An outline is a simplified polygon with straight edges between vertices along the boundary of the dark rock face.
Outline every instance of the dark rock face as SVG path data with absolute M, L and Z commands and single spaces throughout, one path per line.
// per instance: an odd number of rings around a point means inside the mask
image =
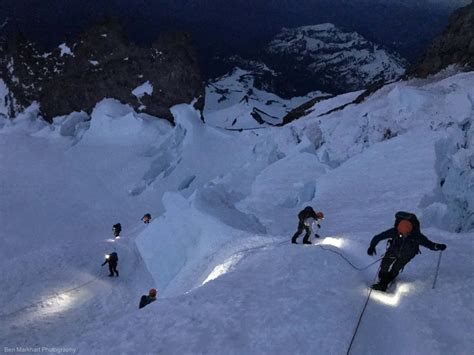
M 424 77 L 436 73 L 450 65 L 456 64 L 469 70 L 474 70 L 474 2 L 458 10 L 453 14 L 447 27 L 443 32 L 441 36 L 437 38 L 429 48 L 419 63 L 411 69 L 409 73 L 411 76 Z
M 188 103 L 204 95 L 204 88 L 200 75 L 195 53 L 191 44 L 190 36 L 184 33 L 175 33 L 162 35 L 149 47 L 141 47 L 129 42 L 117 22 L 110 20 L 90 28 L 79 36 L 76 41 L 62 44 L 51 52 L 43 54 L 30 42 L 19 36 L 8 43 L 1 54 L 0 76 L 5 82 L 12 96 L 8 103 L 11 117 L 35 101 L 40 102 L 41 112 L 46 120 L 75 111 L 85 111 L 90 113 L 97 102 L 107 97 L 117 99 L 134 107 L 135 110 L 173 121 L 169 108 L 175 104 Z M 139 86 L 142 90 L 134 91 Z
M 289 123 L 307 115 L 312 112 L 311 108 L 317 103 L 326 99 L 333 97 L 334 96 L 328 95 L 330 96 L 317 97 L 310 100 L 304 103 L 296 108 L 292 110 L 286 115 L 283 117 L 282 122 L 279 126 L 283 126 Z

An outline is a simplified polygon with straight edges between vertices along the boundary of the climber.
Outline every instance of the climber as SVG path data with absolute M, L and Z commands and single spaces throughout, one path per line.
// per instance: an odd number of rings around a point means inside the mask
M 446 244 L 438 244 L 431 241 L 420 232 L 420 224 L 416 216 L 411 213 L 401 211 L 396 213 L 395 223 L 394 227 L 374 236 L 367 251 L 368 255 L 372 255 L 376 254 L 376 246 L 381 240 L 390 239 L 388 243 L 388 247 L 382 260 L 378 276 L 380 280 L 371 287 L 376 290 L 385 291 L 390 283 L 396 278 L 399 273 L 416 254 L 420 253 L 419 246 L 421 245 L 432 250 L 438 250 L 442 251 L 446 249 Z
M 149 224 L 151 219 L 151 215 L 148 213 L 146 213 L 142 218 L 142 219 L 145 224 Z
M 157 292 L 157 290 L 153 288 L 149 290 L 149 294 L 147 295 L 143 295 L 140 300 L 139 306 L 139 310 L 140 309 L 153 302 L 156 300 Z
M 122 229 L 121 225 L 122 224 L 118 223 L 114 225 L 113 226 L 113 233 L 115 237 L 115 238 L 119 238 L 120 237 L 120 233 Z
M 313 208 L 308 206 L 298 213 L 298 220 L 299 220 L 297 229 L 296 233 L 292 236 L 292 243 L 297 243 L 296 241 L 300 234 L 305 230 L 305 235 L 303 239 L 303 244 L 312 244 L 309 240 L 312 232 L 312 227 L 314 223 L 321 229 L 320 221 L 324 219 L 324 214 L 321 212 L 315 212 Z M 314 237 L 321 238 L 316 232 Z
M 118 256 L 116 252 L 112 252 L 112 253 L 106 255 L 104 263 L 101 265 L 104 266 L 107 262 L 109 265 L 109 270 L 110 274 L 107 276 L 112 277 L 113 277 L 115 273 L 118 278 L 119 274 L 119 273 L 117 269 L 118 260 Z

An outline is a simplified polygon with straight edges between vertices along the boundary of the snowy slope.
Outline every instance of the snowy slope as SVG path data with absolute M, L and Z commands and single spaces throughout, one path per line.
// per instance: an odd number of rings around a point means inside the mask
M 2 346 L 63 346 L 78 350 L 80 354 L 124 353 L 205 354 L 340 354 L 346 352 L 371 283 L 377 270 L 376 258 L 365 255 L 371 236 L 390 227 L 396 210 L 411 210 L 420 216 L 423 231 L 432 241 L 447 243 L 436 289 L 431 290 L 438 253 L 425 250 L 408 265 L 389 294 L 373 293 L 352 348 L 351 354 L 464 354 L 473 348 L 472 260 L 474 233 L 464 225 L 462 233 L 449 232 L 452 227 L 438 223 L 444 209 L 451 212 L 453 204 L 466 205 L 468 215 L 471 211 L 473 170 L 461 162 L 474 155 L 469 124 L 473 120 L 474 73 L 390 84 L 361 103 L 324 116 L 319 115 L 352 99 L 356 92 L 316 103 L 309 115 L 284 127 L 238 132 L 225 131 L 202 123 L 197 112 L 185 104 L 173 108 L 176 127 L 137 112 L 110 99 L 96 105 L 90 121 L 82 113 L 57 120 L 51 127 L 35 119 L 35 106 L 12 122 L 3 120 L 0 131 L 1 200 L 0 215 L 1 275 L 0 340 Z M 296 226 L 296 213 L 308 203 L 326 212 L 317 246 L 290 245 L 288 241 Z M 109 279 L 100 267 L 104 254 L 114 250 L 118 251 L 120 278 Z M 140 295 L 155 285 L 160 299 L 142 310 L 136 309 Z M 455 158 L 445 162 L 440 145 L 455 136 L 459 139 Z M 124 227 L 122 240 L 110 242 L 111 225 L 120 221 Z M 450 186 L 458 185 L 460 190 L 438 191 L 443 177 Z M 155 218 L 144 226 L 139 219 L 148 211 Z M 342 254 L 362 271 L 355 270 L 333 250 Z M 444 176 L 447 166 L 455 166 L 455 172 Z M 378 256 L 383 253 L 384 245 L 377 246 Z M 439 207 L 434 219 L 432 203 Z
M 251 128 L 264 127 L 281 123 L 283 116 L 294 108 L 315 97 L 327 96 L 320 92 L 313 92 L 301 97 L 295 97 L 291 99 L 284 99 L 272 93 L 256 88 L 254 82 L 259 73 L 253 71 L 236 68 L 231 72 L 207 84 L 206 88 L 205 105 L 204 114 L 206 123 L 213 126 L 231 129 L 247 129 Z M 264 71 L 271 72 L 270 68 Z

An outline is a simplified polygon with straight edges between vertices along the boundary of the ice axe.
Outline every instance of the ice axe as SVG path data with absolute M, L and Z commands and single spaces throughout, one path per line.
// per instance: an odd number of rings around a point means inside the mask
M 440 265 L 441 259 L 443 252 L 442 250 L 439 255 L 439 256 L 436 269 L 434 280 L 433 284 L 432 289 L 435 289 L 436 284 L 438 276 Z

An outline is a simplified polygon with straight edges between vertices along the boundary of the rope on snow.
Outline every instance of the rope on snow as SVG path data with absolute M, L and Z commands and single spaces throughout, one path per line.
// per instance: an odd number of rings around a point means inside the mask
M 374 289 L 370 288 L 364 305 L 361 312 L 355 329 L 350 342 L 349 346 L 347 350 L 346 355 L 349 355 L 353 345 L 355 339 L 357 334 L 364 314 L 368 305 L 370 298 L 371 294 L 373 290 Z M 376 274 L 375 273 L 374 282 L 377 278 L 377 276 L 380 269 L 380 267 L 379 267 Z

